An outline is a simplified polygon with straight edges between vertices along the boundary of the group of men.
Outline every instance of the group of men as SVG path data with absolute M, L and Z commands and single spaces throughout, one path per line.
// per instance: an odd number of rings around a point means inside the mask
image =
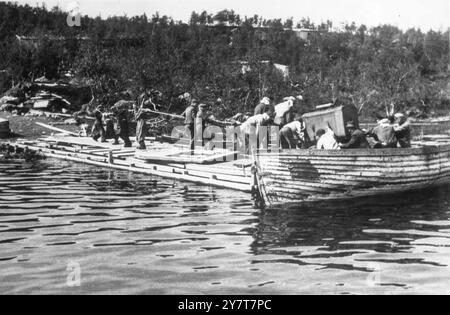
M 280 129 L 280 135 L 281 145 L 283 149 L 292 149 L 305 147 L 308 143 L 306 131 L 306 127 L 300 114 L 294 114 L 294 109 L 297 102 L 303 101 L 303 97 L 300 95 L 296 97 L 286 97 L 283 102 L 275 106 L 271 102 L 270 98 L 264 97 L 256 107 L 253 116 L 250 117 L 240 125 L 241 130 L 247 137 L 253 132 L 259 135 L 261 126 L 277 125 Z
M 321 150 L 329 150 L 370 148 L 374 149 L 383 148 L 407 148 L 411 147 L 411 138 L 410 121 L 403 113 L 398 113 L 393 116 L 386 118 L 377 115 L 377 125 L 369 130 L 363 130 L 359 129 L 358 125 L 351 121 L 347 123 L 346 127 L 350 140 L 346 142 L 339 142 L 331 128 L 321 129 L 316 132 L 316 144 L 311 146 L 312 142 L 309 138 L 306 129 L 306 125 L 300 114 L 294 114 L 294 109 L 295 103 L 303 100 L 302 96 L 285 98 L 283 103 L 273 106 L 269 98 L 263 98 L 255 109 L 254 115 L 250 117 L 241 125 L 241 131 L 245 134 L 252 132 L 259 134 L 260 126 L 275 125 L 280 127 L 280 143 L 282 149 L 313 148 Z
M 157 90 L 153 90 L 142 93 L 135 102 L 122 100 L 114 104 L 111 108 L 109 112 L 105 112 L 103 105 L 98 105 L 94 111 L 89 110 L 89 104 L 83 106 L 82 110 L 74 114 L 77 119 L 82 115 L 92 116 L 95 120 L 91 133 L 92 138 L 96 141 L 107 142 L 107 139 L 114 139 L 114 145 L 119 145 L 119 139 L 123 140 L 125 149 L 133 146 L 129 136 L 130 128 L 129 116 L 132 112 L 137 123 L 136 130 L 136 141 L 138 144 L 138 149 L 146 150 L 145 138 L 147 133 L 147 121 L 157 110 L 157 100 L 161 97 L 161 93 Z
M 208 124 L 222 127 L 231 126 L 237 127 L 244 136 L 247 148 L 249 145 L 249 140 L 252 134 L 257 136 L 257 144 L 259 148 L 259 141 L 267 136 L 267 130 L 261 134 L 261 127 L 275 125 L 280 128 L 280 143 L 282 149 L 311 148 L 312 141 L 310 140 L 306 131 L 306 125 L 300 114 L 294 114 L 296 103 L 304 100 L 302 96 L 284 98 L 282 103 L 274 106 L 268 97 L 264 97 L 254 109 L 254 113 L 238 114 L 228 121 L 217 121 L 209 111 L 209 106 L 200 102 L 187 93 L 182 96 L 188 106 L 183 114 L 186 133 L 190 136 L 190 150 L 195 151 L 195 141 L 200 140 L 204 144 L 204 132 Z M 136 130 L 136 140 L 139 149 L 146 150 L 145 138 L 147 133 L 147 120 L 156 115 L 162 95 L 158 90 L 145 91 L 134 101 L 118 101 L 111 109 L 109 113 L 104 113 L 104 108 L 101 104 L 92 113 L 86 107 L 76 114 L 76 117 L 82 114 L 92 116 L 95 120 L 92 130 L 92 138 L 97 141 L 105 142 L 109 139 L 115 139 L 114 144 L 119 144 L 119 139 L 123 140 L 124 146 L 128 148 L 132 146 L 129 134 L 130 127 L 129 116 L 131 111 L 137 123 Z M 339 143 L 333 131 L 330 127 L 316 131 L 316 143 L 313 148 L 329 150 L 366 148 L 407 148 L 411 146 L 410 122 L 403 114 L 399 113 L 394 116 L 386 118 L 377 117 L 377 125 L 369 130 L 361 130 L 354 122 L 349 122 L 346 126 L 350 141 Z M 195 135 L 200 135 L 199 139 L 195 139 Z M 217 103 L 221 102 L 220 98 Z
M 386 118 L 377 115 L 377 125 L 369 130 L 362 130 L 353 122 L 348 122 L 346 126 L 347 131 L 350 136 L 350 140 L 345 143 L 338 143 L 333 131 L 329 128 L 326 130 L 319 130 L 316 132 L 317 144 L 317 149 L 337 150 L 338 149 L 366 149 L 370 148 L 374 149 L 389 148 L 411 148 L 411 138 L 410 121 L 403 113 L 398 113 L 393 116 Z
M 297 138 L 304 138 L 304 132 L 305 128 L 300 116 L 296 116 L 292 119 L 292 110 L 296 101 L 302 100 L 301 96 L 296 98 L 292 97 L 286 98 L 283 103 L 273 107 L 270 99 L 265 96 L 255 108 L 254 113 L 240 113 L 225 121 L 218 121 L 209 111 L 210 105 L 198 103 L 198 100 L 188 95 L 183 98 L 188 101 L 189 105 L 183 113 L 185 129 L 190 138 L 190 145 L 192 152 L 195 148 L 195 136 L 199 137 L 203 145 L 205 141 L 204 139 L 206 126 L 211 125 L 222 127 L 232 126 L 238 128 L 245 140 L 246 148 L 250 147 L 249 140 L 251 135 L 261 135 L 261 127 L 276 124 L 283 127 L 282 132 L 285 136 L 283 143 L 292 148 L 297 146 Z M 220 98 L 217 103 L 221 102 Z

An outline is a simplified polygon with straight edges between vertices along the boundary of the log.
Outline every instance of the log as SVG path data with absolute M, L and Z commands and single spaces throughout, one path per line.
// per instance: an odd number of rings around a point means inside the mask
M 51 126 L 43 123 L 37 122 L 36 123 L 36 124 L 47 129 L 61 133 L 74 136 L 77 137 L 79 137 L 79 135 L 75 133 L 62 129 Z

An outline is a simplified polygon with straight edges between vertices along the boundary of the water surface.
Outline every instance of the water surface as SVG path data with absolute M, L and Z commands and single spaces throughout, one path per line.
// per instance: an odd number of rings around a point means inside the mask
M 345 202 L 322 203 L 261 211 L 254 208 L 247 194 L 119 171 L 109 171 L 95 167 L 54 160 L 33 163 L 0 162 L 0 294 L 288 294 L 389 294 L 450 293 L 450 186 L 417 193 Z M 80 266 L 80 286 L 73 286 L 73 272 Z

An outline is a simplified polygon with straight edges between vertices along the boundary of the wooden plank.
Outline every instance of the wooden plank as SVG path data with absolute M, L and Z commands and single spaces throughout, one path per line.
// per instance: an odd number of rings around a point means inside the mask
M 105 149 L 97 149 L 83 150 L 79 151 L 83 153 L 90 154 L 103 153 L 111 151 L 116 152 L 114 151 L 119 151 L 123 150 L 121 148 L 111 149 L 103 148 Z
M 153 153 L 145 152 L 137 152 L 136 157 L 138 159 L 151 162 L 170 163 L 176 163 L 197 164 L 220 163 L 219 159 L 226 159 L 234 156 L 238 152 L 230 152 L 213 155 L 203 156 L 205 155 L 195 155 L 191 156 L 185 155 L 186 156 L 180 155 L 161 155 Z
M 114 153 L 114 156 L 117 157 L 133 157 L 135 156 L 135 152 L 122 152 L 120 153 Z
M 43 123 L 37 122 L 34 123 L 36 124 L 47 129 L 61 133 L 74 136 L 79 136 L 79 134 L 75 133 L 62 129 L 51 126 Z

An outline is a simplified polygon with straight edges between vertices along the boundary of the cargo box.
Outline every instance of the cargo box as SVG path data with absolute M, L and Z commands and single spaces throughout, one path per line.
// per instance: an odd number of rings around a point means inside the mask
M 328 126 L 332 129 L 337 137 L 340 138 L 348 137 L 348 135 L 345 127 L 348 122 L 353 121 L 355 125 L 359 128 L 358 116 L 358 112 L 357 108 L 351 105 L 347 105 L 328 109 L 305 114 L 303 116 L 306 126 L 308 135 L 311 140 L 316 139 L 316 132 L 321 129 L 325 130 Z

